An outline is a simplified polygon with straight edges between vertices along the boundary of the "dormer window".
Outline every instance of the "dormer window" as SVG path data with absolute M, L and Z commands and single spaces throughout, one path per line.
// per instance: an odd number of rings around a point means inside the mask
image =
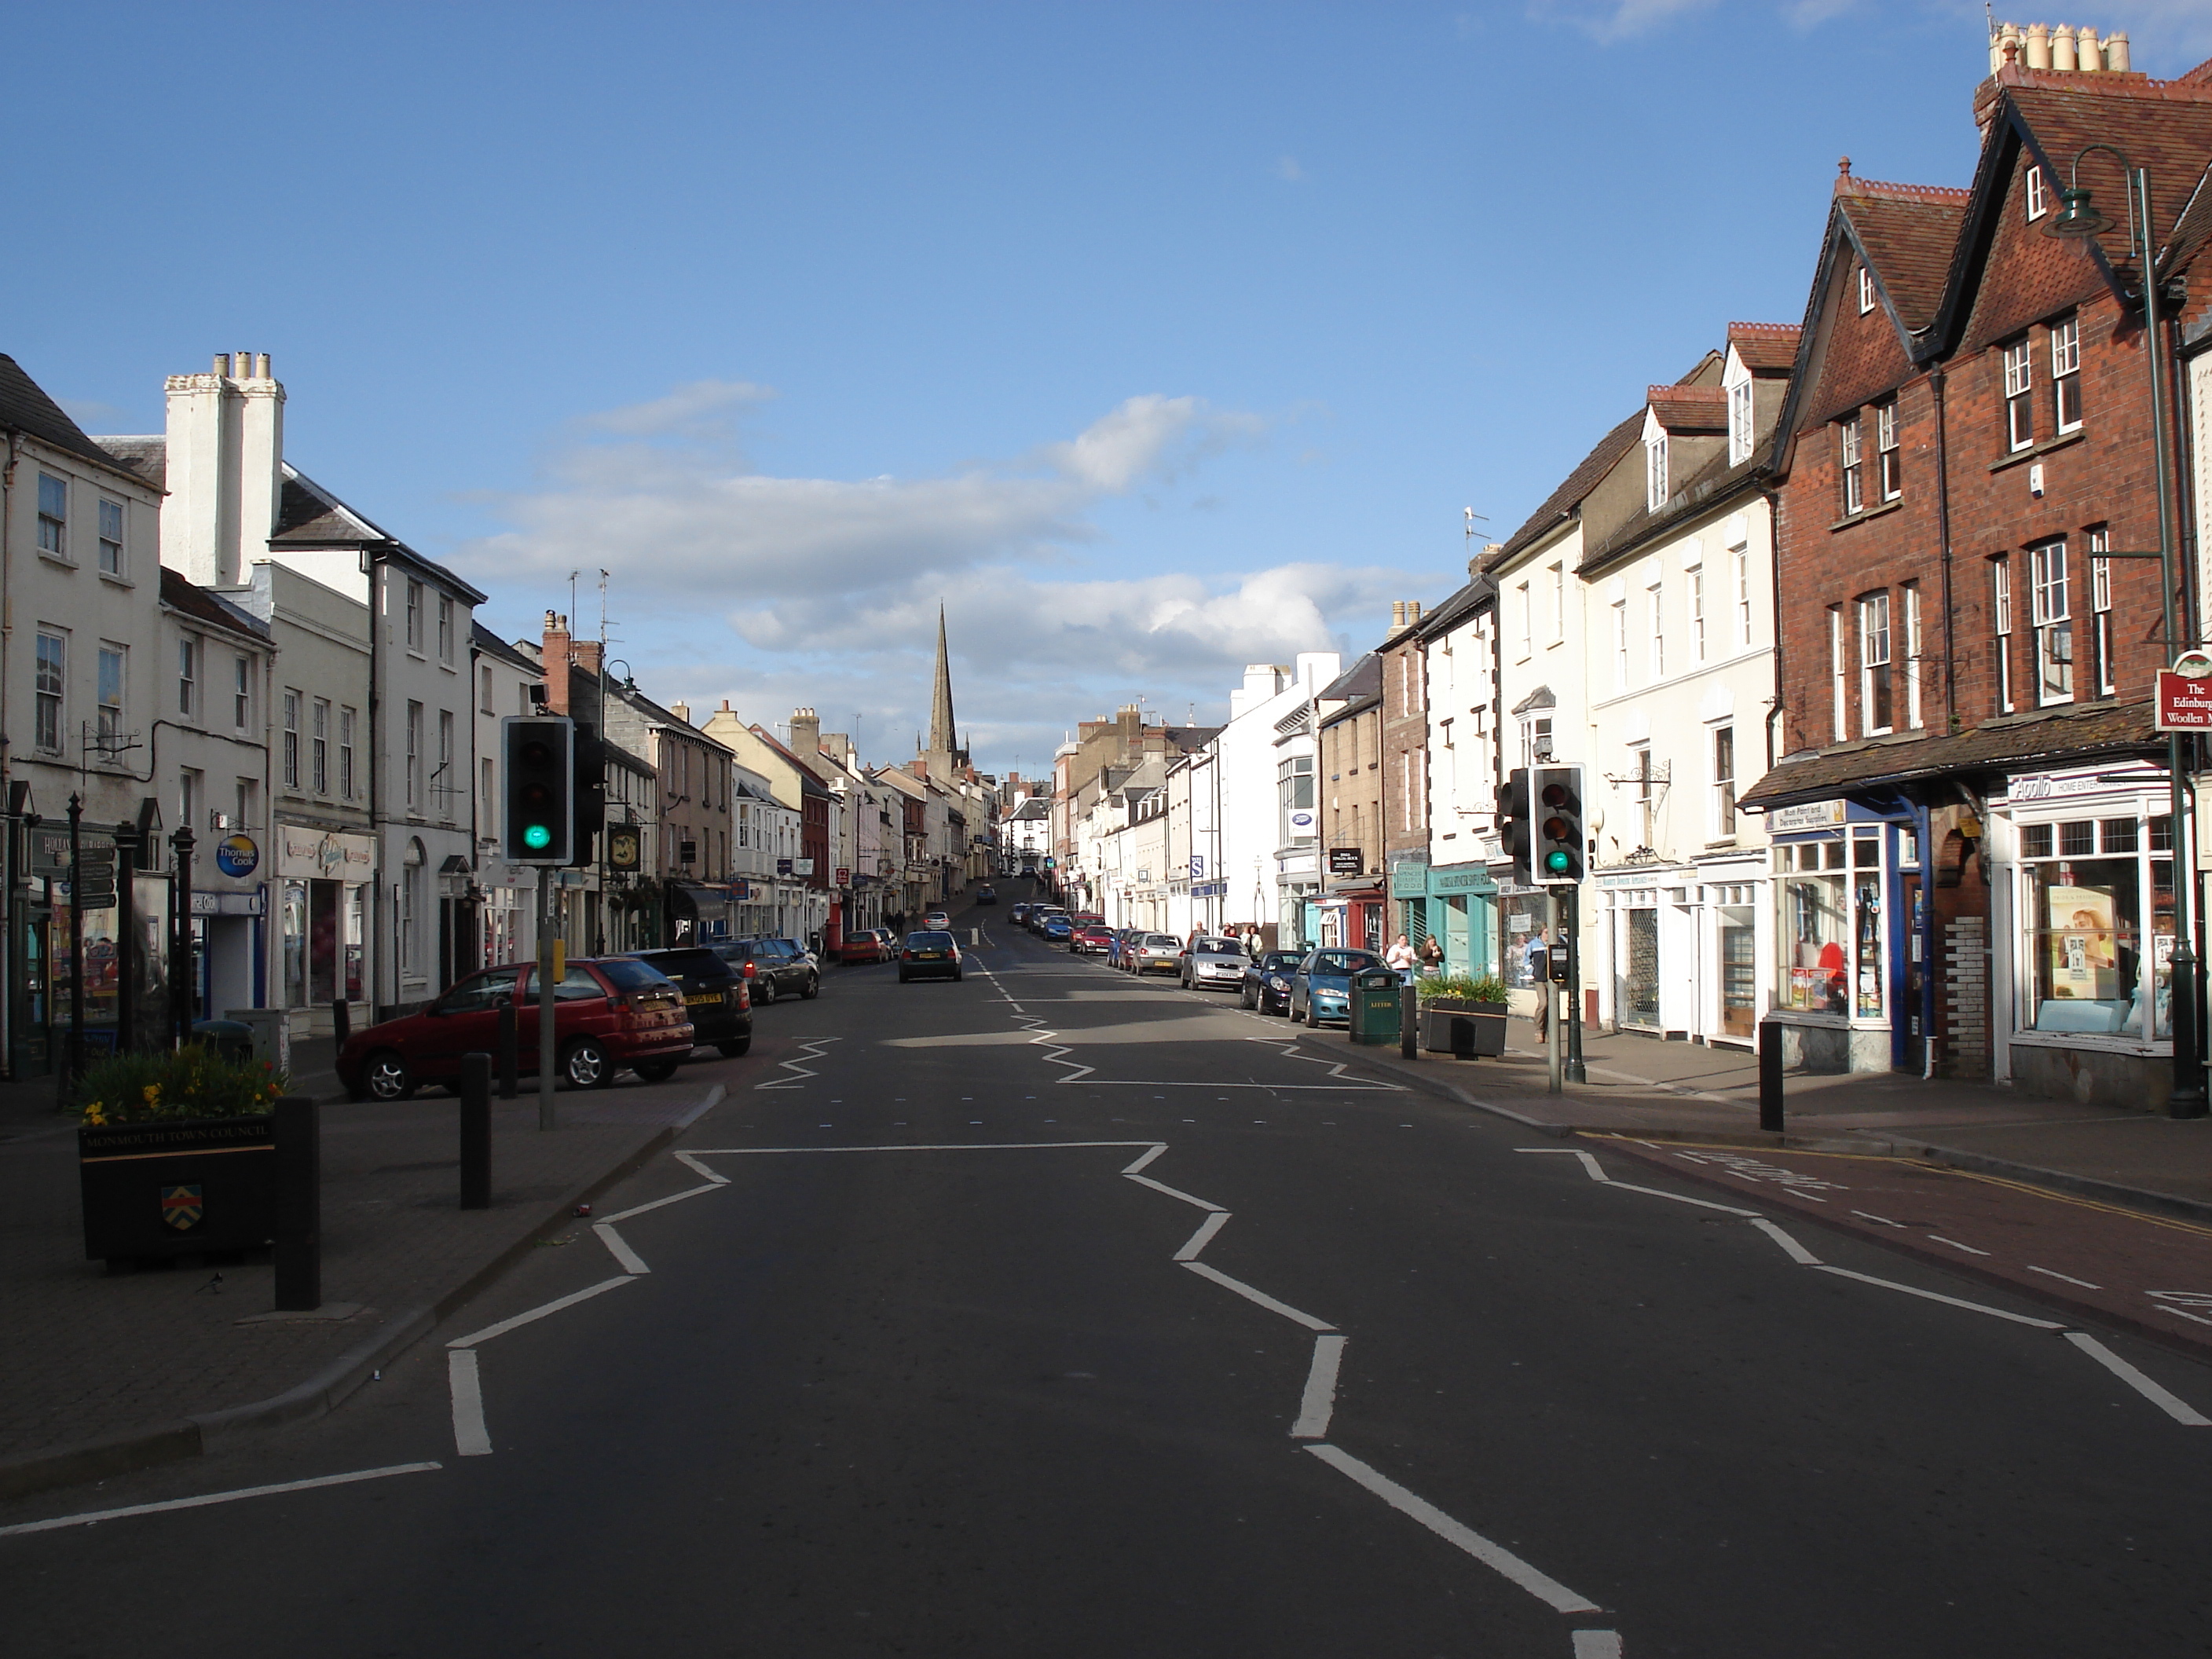
M 2032 222 L 2043 217 L 2048 212 L 2048 191 L 2042 167 L 2032 165 L 2027 171 L 2025 181 L 2026 217 Z
M 1663 428 L 1645 441 L 1647 467 L 1647 511 L 1656 514 L 1663 507 L 1668 496 L 1668 439 Z
M 1750 458 L 1753 441 L 1753 392 L 1752 381 L 1746 376 L 1728 387 L 1729 458 L 1731 465 L 1739 465 Z
M 1856 291 L 1858 313 L 1863 315 L 1871 313 L 1875 306 L 1875 289 L 1869 269 L 1863 262 L 1856 270 Z

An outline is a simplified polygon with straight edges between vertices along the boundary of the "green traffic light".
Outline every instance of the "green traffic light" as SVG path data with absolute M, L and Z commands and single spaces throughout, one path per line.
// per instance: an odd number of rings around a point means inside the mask
M 552 836 L 550 828 L 543 824 L 532 823 L 525 830 L 522 839 L 526 846 L 533 851 L 542 851 L 550 845 Z
M 1562 850 L 1554 850 L 1546 854 L 1545 866 L 1548 872 L 1554 873 L 1565 873 L 1569 870 L 1570 860 L 1568 854 Z

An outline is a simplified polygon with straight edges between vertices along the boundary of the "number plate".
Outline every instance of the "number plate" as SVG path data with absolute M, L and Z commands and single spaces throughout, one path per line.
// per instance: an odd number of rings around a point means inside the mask
M 725 1000 L 721 993 L 712 993 L 685 996 L 684 1000 L 686 1006 L 720 1005 Z

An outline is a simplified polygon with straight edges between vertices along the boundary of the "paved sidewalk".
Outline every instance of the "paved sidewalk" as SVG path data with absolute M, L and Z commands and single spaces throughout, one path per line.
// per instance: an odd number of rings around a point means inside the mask
M 54 1112 L 51 1083 L 0 1091 L 0 1315 L 10 1334 L 10 1360 L 0 1370 L 0 1496 L 198 1453 L 221 1437 L 324 1411 L 570 1215 L 574 1206 L 636 1165 L 720 1099 L 724 1082 L 752 1076 L 790 1042 L 769 1037 L 742 1063 L 707 1056 L 657 1087 L 627 1080 L 611 1091 L 560 1095 L 561 1129 L 538 1133 L 535 1095 L 494 1106 L 494 1206 L 480 1212 L 459 1210 L 457 1101 L 441 1091 L 395 1105 L 331 1103 L 323 1110 L 324 1316 L 270 1317 L 274 1276 L 265 1249 L 234 1264 L 205 1264 L 111 1276 L 83 1255 L 73 1121 Z M 313 1068 L 301 1065 L 294 1077 L 320 1096 Z

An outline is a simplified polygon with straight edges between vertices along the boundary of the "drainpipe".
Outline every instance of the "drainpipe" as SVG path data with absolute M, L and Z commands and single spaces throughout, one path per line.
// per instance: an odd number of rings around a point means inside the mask
M 383 818 L 380 809 L 384 749 L 381 714 L 382 632 L 385 625 L 381 601 L 386 553 L 380 548 L 367 554 L 368 596 L 369 617 L 369 680 L 367 710 L 368 748 L 368 811 L 372 839 L 372 866 L 369 914 L 364 927 L 364 940 L 374 953 L 368 965 L 368 1019 L 372 1024 L 383 1018 L 378 1000 L 382 976 L 379 963 L 386 942 L 381 921 L 385 902 L 383 859 L 385 843 Z M 398 967 L 396 952 L 392 965 L 395 1011 L 398 1004 Z
M 1783 632 L 1780 623 L 1781 571 L 1779 521 L 1781 516 L 1778 495 L 1771 487 L 1761 484 L 1759 493 L 1768 507 L 1771 575 L 1770 601 L 1773 611 L 1773 652 L 1774 696 L 1765 722 L 1766 769 L 1771 772 L 1778 759 L 1777 729 L 1784 713 L 1784 655 Z
M 1956 701 L 1953 550 L 1948 499 L 1948 448 L 1944 371 L 1939 368 L 1929 373 L 1935 419 L 1936 480 L 1936 501 L 1943 635 L 1943 675 L 1946 736 L 1957 732 L 1958 727 Z
M 5 799 L 9 790 L 11 757 L 6 696 L 9 673 L 13 595 L 11 528 L 15 479 L 20 454 L 21 432 L 11 426 L 6 429 L 7 459 L 0 468 L 0 800 Z M 15 1079 L 15 987 L 22 931 L 15 922 L 18 901 L 16 850 L 21 826 L 11 817 L 0 823 L 0 831 L 7 839 L 0 871 L 5 878 L 5 891 L 0 894 L 0 924 L 7 927 L 6 945 L 0 946 L 0 969 L 5 971 L 5 982 L 0 985 L 0 1076 Z

